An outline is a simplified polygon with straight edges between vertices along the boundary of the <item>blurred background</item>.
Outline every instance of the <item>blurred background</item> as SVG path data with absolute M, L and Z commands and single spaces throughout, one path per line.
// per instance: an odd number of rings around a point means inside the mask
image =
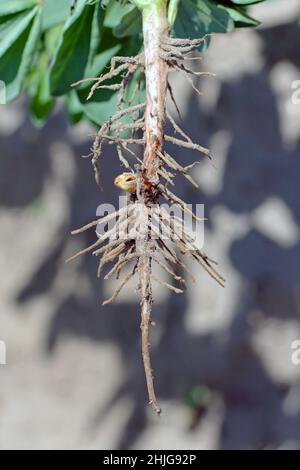
M 200 192 L 178 180 L 177 191 L 188 202 L 206 204 L 205 250 L 217 260 L 227 280 L 227 287 L 223 290 L 196 265 L 190 266 L 197 279 L 196 285 L 189 283 L 187 293 L 180 296 L 156 288 L 153 316 L 157 326 L 152 329 L 152 357 L 157 393 L 163 408 L 162 417 L 155 416 L 148 405 L 140 348 L 139 308 L 132 284 L 113 306 L 102 307 L 101 303 L 112 292 L 114 284 L 96 278 L 97 260 L 90 255 L 66 265 L 64 259 L 95 239 L 93 232 L 73 238 L 69 231 L 94 219 L 97 206 L 102 202 L 117 203 L 118 193 L 112 181 L 120 171 L 115 153 L 108 147 L 103 158 L 104 192 L 98 190 L 89 160 L 81 157 L 89 153 L 94 129 L 82 124 L 71 128 L 60 106 L 45 127 L 39 130 L 33 127 L 28 118 L 26 98 L 11 105 L 1 106 L 0 123 L 0 338 L 7 345 L 7 365 L 0 365 L 0 449 L 300 449 L 300 366 L 292 363 L 291 343 L 300 338 L 300 105 L 292 103 L 292 82 L 300 79 L 299 21 L 300 9 L 299 0 L 273 0 L 254 7 L 253 15 L 263 23 L 256 31 L 243 30 L 215 38 L 200 67 L 217 74 L 216 78 L 202 78 L 198 85 L 205 95 L 199 99 L 185 80 L 174 75 L 172 82 L 184 120 L 182 127 L 198 142 L 211 148 L 215 167 L 204 160 L 194 168 L 193 175 L 200 185 Z M 173 152 L 174 156 L 185 162 L 186 155 Z

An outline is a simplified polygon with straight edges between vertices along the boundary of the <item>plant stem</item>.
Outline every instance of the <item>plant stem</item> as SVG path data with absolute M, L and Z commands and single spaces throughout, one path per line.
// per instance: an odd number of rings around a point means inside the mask
M 145 143 L 144 164 L 145 174 L 150 181 L 157 182 L 158 178 L 157 169 L 158 171 L 159 161 L 157 151 L 162 149 L 164 128 L 166 97 L 167 83 L 168 65 L 161 57 L 161 52 L 160 47 L 161 37 L 169 34 L 169 24 L 167 18 L 167 5 L 165 0 L 155 0 L 143 8 L 143 29 L 144 43 L 145 65 L 146 89 L 145 135 Z
M 168 65 L 161 57 L 161 37 L 169 35 L 169 25 L 167 17 L 167 0 L 136 0 L 135 3 L 141 8 L 143 17 L 144 55 L 145 59 L 146 95 L 145 124 L 144 136 L 145 146 L 142 169 L 144 176 L 154 184 L 158 184 L 159 154 L 163 146 L 166 100 Z M 150 238 L 148 219 L 148 207 L 153 201 L 145 193 L 144 189 L 138 188 L 137 194 L 140 205 L 139 226 L 139 236 L 137 242 L 137 251 L 139 255 L 138 269 L 139 275 L 139 287 L 141 298 L 141 317 L 142 353 L 150 405 L 160 415 L 161 409 L 156 398 L 150 356 L 150 341 L 149 330 L 151 323 L 151 314 L 153 301 L 151 280 L 152 272 L 151 260 L 155 248 Z M 137 179 L 141 181 L 139 175 Z

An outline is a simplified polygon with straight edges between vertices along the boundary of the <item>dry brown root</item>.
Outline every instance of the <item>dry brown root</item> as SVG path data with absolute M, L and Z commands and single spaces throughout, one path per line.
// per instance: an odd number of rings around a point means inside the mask
M 128 161 L 128 154 L 135 157 L 136 162 L 140 160 L 132 150 L 131 145 L 138 145 L 145 146 L 145 161 L 148 157 L 147 143 L 151 139 L 147 138 L 146 119 L 146 102 L 135 105 L 126 104 L 125 92 L 136 71 L 140 71 L 143 76 L 145 72 L 145 53 L 134 57 L 126 57 L 120 56 L 112 58 L 110 71 L 97 78 L 90 78 L 79 81 L 74 86 L 90 80 L 94 81 L 87 99 L 91 98 L 96 89 L 103 88 L 118 91 L 118 112 L 104 123 L 99 130 L 96 136 L 92 150 L 92 162 L 97 183 L 101 188 L 100 173 L 100 160 L 104 142 L 116 145 L 117 152 L 121 165 L 132 171 L 133 163 Z M 191 76 L 198 76 L 206 74 L 213 75 L 207 72 L 196 72 L 185 65 L 184 61 L 192 59 L 198 59 L 202 57 L 189 57 L 188 54 L 194 50 L 203 42 L 205 38 L 193 40 L 172 38 L 163 34 L 160 41 L 159 58 L 166 64 L 168 71 L 178 71 L 184 74 L 197 93 L 201 94 L 192 81 Z M 168 118 L 174 127 L 175 133 L 180 134 L 183 140 L 175 137 L 166 135 L 164 139 L 176 145 L 202 153 L 210 158 L 209 150 L 194 142 L 181 130 L 169 113 Z M 168 91 L 179 115 L 181 118 L 170 83 L 167 80 L 166 85 Z M 120 83 L 106 84 L 107 80 L 118 78 L 123 74 Z M 161 175 L 171 184 L 172 177 L 168 177 L 168 172 Z M 184 175 L 194 186 L 198 185 L 187 176 L 187 172 L 183 171 Z M 137 138 L 136 133 L 143 133 L 146 138 Z M 125 116 L 129 121 L 124 122 Z M 165 122 L 163 117 L 160 122 Z
M 95 243 L 73 255 L 68 261 L 89 252 L 99 257 L 98 278 L 109 264 L 111 265 L 104 279 L 109 279 L 115 275 L 117 280 L 125 267 L 127 273 L 122 277 L 119 285 L 110 298 L 104 301 L 103 305 L 112 303 L 133 276 L 138 275 L 138 289 L 141 301 L 141 318 L 142 350 L 149 400 L 154 410 L 159 414 L 161 410 L 156 398 L 150 359 L 150 349 L 149 329 L 152 323 L 151 314 L 153 301 L 152 290 L 152 281 L 157 282 L 175 293 L 181 293 L 185 287 L 185 275 L 195 282 L 193 275 L 182 258 L 187 257 L 198 262 L 207 273 L 221 286 L 225 286 L 225 280 L 216 269 L 216 263 L 197 247 L 192 237 L 186 230 L 182 219 L 167 213 L 160 205 L 160 198 L 164 198 L 169 204 L 174 204 L 198 222 L 203 220 L 196 216 L 187 204 L 169 189 L 169 185 L 175 187 L 174 180 L 176 175 L 180 174 L 198 189 L 198 184 L 188 172 L 198 161 L 182 166 L 164 149 L 164 141 L 186 149 L 194 150 L 211 159 L 209 149 L 195 143 L 191 139 L 166 109 L 166 95 L 168 90 L 180 118 L 180 113 L 168 77 L 168 72 L 176 71 L 184 74 L 195 90 L 200 94 L 191 77 L 205 74 L 195 71 L 185 65 L 185 61 L 201 59 L 188 55 L 203 42 L 205 38 L 193 40 L 172 38 L 168 34 L 167 25 L 160 31 L 158 43 L 154 31 L 144 31 L 145 52 L 135 57 L 115 57 L 111 62 L 110 71 L 102 76 L 94 79 L 85 79 L 94 81 L 89 94 L 88 99 L 92 96 L 96 89 L 104 88 L 118 91 L 117 112 L 106 121 L 97 132 L 92 150 L 92 163 L 94 168 L 96 181 L 100 186 L 100 159 L 104 143 L 115 144 L 120 164 L 135 177 L 135 189 L 128 197 L 128 205 L 113 213 L 92 222 L 72 232 L 78 234 L 115 220 L 114 226 L 100 235 Z M 126 99 L 126 91 L 134 75 L 139 72 L 146 77 L 146 101 L 138 104 L 132 104 L 132 96 Z M 162 281 L 153 274 L 153 264 L 157 264 L 169 277 L 170 282 Z M 165 120 L 169 120 L 175 135 L 164 135 Z M 142 160 L 136 150 L 137 144 L 144 148 Z M 147 41 L 152 44 L 150 53 L 147 47 Z M 111 79 L 117 79 L 118 83 L 111 83 Z

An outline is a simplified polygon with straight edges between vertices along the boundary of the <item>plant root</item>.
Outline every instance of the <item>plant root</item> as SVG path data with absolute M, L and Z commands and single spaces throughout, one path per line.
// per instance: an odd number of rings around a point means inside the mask
M 195 278 L 182 258 L 186 257 L 199 263 L 211 278 L 224 288 L 225 279 L 215 268 L 216 263 L 197 247 L 192 237 L 186 230 L 182 219 L 168 213 L 160 204 L 160 198 L 164 198 L 168 203 L 175 205 L 198 222 L 204 221 L 195 215 L 186 203 L 170 190 L 168 186 L 176 187 L 174 180 L 179 173 L 197 189 L 199 185 L 188 172 L 199 160 L 183 167 L 164 149 L 164 141 L 180 147 L 196 151 L 211 159 L 211 155 L 209 149 L 195 143 L 174 119 L 166 109 L 166 95 L 168 91 L 180 119 L 181 115 L 168 79 L 168 71 L 182 72 L 197 93 L 201 94 L 191 78 L 214 74 L 193 70 L 185 65 L 187 60 L 200 61 L 201 57 L 190 57 L 190 53 L 197 50 L 206 37 L 191 40 L 170 37 L 167 30 L 160 34 L 160 39 L 150 54 L 147 48 L 147 42 L 152 34 L 144 31 L 145 45 L 145 52 L 134 57 L 116 57 L 111 60 L 110 70 L 100 77 L 81 80 L 73 86 L 89 81 L 93 81 L 87 100 L 91 98 L 96 90 L 103 89 L 113 90 L 118 93 L 116 113 L 103 123 L 96 135 L 91 152 L 91 158 L 97 184 L 101 187 L 100 176 L 100 160 L 103 150 L 103 144 L 115 145 L 120 164 L 125 167 L 135 185 L 128 197 L 126 206 L 111 214 L 93 221 L 73 231 L 74 235 L 102 226 L 108 222 L 115 222 L 107 232 L 98 235 L 97 241 L 69 258 L 68 262 L 91 251 L 99 260 L 97 274 L 98 278 L 107 266 L 113 262 L 104 278 L 109 280 L 113 275 L 118 279 L 122 270 L 129 267 L 129 271 L 123 278 L 111 297 L 104 301 L 103 305 L 110 304 L 116 300 L 124 287 L 133 277 L 138 276 L 138 291 L 140 295 L 141 315 L 142 353 L 150 404 L 158 415 L 161 411 L 155 394 L 150 356 L 149 328 L 152 324 L 151 315 L 153 301 L 152 282 L 158 283 L 176 294 L 183 293 L 186 275 L 195 283 Z M 133 100 L 144 76 L 146 77 L 146 101 L 133 105 Z M 153 273 L 153 264 L 157 265 L 169 276 L 170 282 L 159 279 Z M 133 77 L 140 71 L 140 76 L 130 97 L 126 92 Z M 175 135 L 164 135 L 165 119 L 170 122 Z M 137 152 L 135 146 L 142 146 L 144 150 L 143 160 Z M 149 74 L 154 62 L 156 69 Z

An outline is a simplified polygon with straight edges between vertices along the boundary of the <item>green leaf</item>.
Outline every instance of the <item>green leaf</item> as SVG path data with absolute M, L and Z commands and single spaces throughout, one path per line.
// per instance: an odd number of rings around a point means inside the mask
M 69 117 L 72 124 L 77 124 L 81 120 L 83 116 L 83 112 L 81 103 L 75 90 L 73 90 L 67 94 L 66 99 L 66 106 L 68 114 Z
M 17 27 L 18 23 L 27 15 L 27 11 L 19 13 L 3 16 L 2 18 L 0 15 L 0 45 L 4 38 L 6 38 L 9 33 L 10 35 L 10 31 Z
M 139 34 L 142 30 L 142 16 L 140 11 L 136 8 L 135 8 L 129 12 L 122 17 L 121 22 L 112 30 L 115 36 L 120 38 L 132 35 Z
M 100 91 L 96 91 L 93 97 L 93 99 L 84 103 L 81 100 L 86 101 L 86 95 L 84 96 L 81 94 L 78 96 L 82 104 L 82 108 L 85 115 L 91 122 L 98 126 L 102 125 L 107 119 L 115 113 L 117 106 L 117 96 L 114 92 L 107 90 L 102 90 Z
M 18 15 L 18 21 L 15 21 L 13 27 L 8 30 L 6 35 L 1 35 L 0 40 L 0 57 L 12 46 L 13 46 L 16 41 L 19 37 L 26 29 L 29 26 L 37 12 L 37 7 L 35 9 L 29 12 L 24 14 Z
M 0 16 L 3 16 L 12 14 L 23 11 L 37 5 L 37 0 L 4 0 L 0 1 Z
M 88 82 L 78 88 L 78 96 L 81 103 L 84 114 L 90 121 L 99 126 L 112 115 L 116 112 L 117 106 L 117 94 L 112 91 L 104 89 L 96 90 L 90 100 L 86 101 L 92 82 Z M 97 65 L 104 68 L 108 65 L 111 58 L 116 54 L 122 55 L 126 54 L 130 56 L 139 52 L 141 48 L 141 42 L 139 38 L 135 36 L 132 36 L 123 40 L 122 45 L 112 36 L 111 31 L 107 29 L 104 36 L 104 40 L 101 49 L 105 47 L 109 47 L 106 49 L 98 55 L 94 64 L 94 68 Z M 136 84 L 137 76 L 135 75 L 126 92 L 131 93 L 132 89 Z M 111 80 L 106 84 L 117 83 L 121 80 L 118 76 L 115 80 Z M 109 48 L 112 41 L 115 41 L 113 48 Z M 133 99 L 138 99 L 139 95 L 137 92 Z M 91 76 L 99 76 L 101 72 L 96 75 Z
M 37 127 L 41 127 L 46 121 L 55 105 L 55 101 L 50 94 L 49 77 L 49 66 L 53 52 L 56 48 L 63 27 L 61 23 L 44 32 L 42 37 L 41 46 L 41 53 L 37 56 L 35 61 L 32 65 L 27 81 L 30 100 L 30 106 L 31 118 L 33 122 Z
M 70 0 L 44 0 L 43 6 L 42 17 L 42 30 L 46 30 L 60 23 L 65 22 L 70 14 Z
M 211 399 L 211 393 L 209 389 L 209 388 L 204 385 L 196 385 L 198 386 L 193 386 L 188 392 L 186 395 L 185 400 L 186 404 L 192 407 L 192 408 L 205 407 L 208 405 Z
M 83 78 L 90 56 L 90 51 L 92 35 L 91 34 L 95 8 L 99 4 L 86 4 L 83 0 L 78 6 L 73 14 L 66 22 L 58 49 L 54 58 L 50 73 L 50 86 L 51 94 L 58 96 L 68 92 L 70 89 L 71 84 Z
M 244 10 L 244 9 L 236 7 L 237 8 L 233 8 L 225 6 L 221 8 L 223 8 L 227 11 L 233 20 L 235 25 L 235 27 L 254 27 L 260 25 L 259 21 L 256 20 L 248 15 Z
M 111 0 L 100 0 L 101 4 L 103 8 L 107 7 L 107 6 Z
M 62 32 L 63 28 L 63 24 L 59 24 L 49 29 L 45 32 L 43 37 L 44 39 L 43 49 L 44 49 L 48 56 L 49 61 L 51 60 L 54 55 L 54 54 L 57 49 L 58 44 L 61 37 Z
M 31 96 L 30 107 L 31 117 L 34 124 L 38 127 L 42 127 L 50 115 L 53 109 L 55 104 L 55 100 L 50 96 L 49 81 L 48 71 L 47 69 L 48 61 L 45 60 L 45 65 L 39 64 L 40 68 L 39 72 L 37 75 L 35 82 L 32 82 L 29 92 L 30 98 Z
M 121 49 L 121 43 L 120 45 L 119 43 L 108 49 L 103 50 L 103 51 L 96 55 L 90 68 L 90 73 L 85 74 L 92 77 L 96 77 L 101 75 L 106 67 L 107 66 L 108 66 L 111 60 Z M 91 85 L 89 82 L 89 85 L 85 84 L 80 85 L 80 88 L 86 88 L 86 87 Z
M 10 101 L 17 97 L 20 93 L 25 79 L 35 53 L 40 33 L 41 17 L 41 12 L 40 8 L 36 7 L 32 10 L 28 12 L 2 40 L 0 43 L 0 79 L 4 81 L 6 85 L 7 100 Z
M 87 102 L 85 101 L 86 93 L 80 92 L 78 97 L 81 101 L 83 110 L 85 115 L 91 122 L 97 126 L 100 126 L 112 116 L 116 113 L 117 107 L 117 93 L 105 89 L 101 90 L 96 90 L 91 100 Z M 136 74 L 130 83 L 130 84 L 126 90 L 125 97 L 132 99 L 131 104 L 133 105 L 145 101 L 145 89 L 144 91 L 143 81 L 139 92 L 136 91 L 136 85 L 138 77 Z M 129 120 L 128 116 L 122 119 L 124 122 Z
M 120 55 L 122 50 L 124 52 L 121 41 L 114 36 L 110 28 L 103 28 L 102 33 L 101 40 L 99 50 L 90 61 L 85 72 L 85 76 L 92 77 L 97 77 L 101 75 L 106 67 L 108 67 L 112 58 L 116 55 Z M 91 86 L 91 82 L 86 82 L 79 86 L 79 90 Z M 127 54 L 127 52 L 124 53 Z
M 175 36 L 183 38 L 200 38 L 209 33 L 225 33 L 233 30 L 234 24 L 228 12 L 223 9 L 220 5 L 216 5 L 212 0 L 184 0 L 179 3 L 178 12 L 174 26 Z M 205 49 L 208 45 L 210 40 L 205 40 L 204 45 Z
M 90 51 L 89 56 L 88 63 L 91 64 L 96 54 L 99 47 L 100 43 L 103 33 L 103 27 L 104 15 L 100 3 L 99 3 L 95 5 L 95 7 L 94 14 L 92 22 L 91 40 L 90 45 Z

